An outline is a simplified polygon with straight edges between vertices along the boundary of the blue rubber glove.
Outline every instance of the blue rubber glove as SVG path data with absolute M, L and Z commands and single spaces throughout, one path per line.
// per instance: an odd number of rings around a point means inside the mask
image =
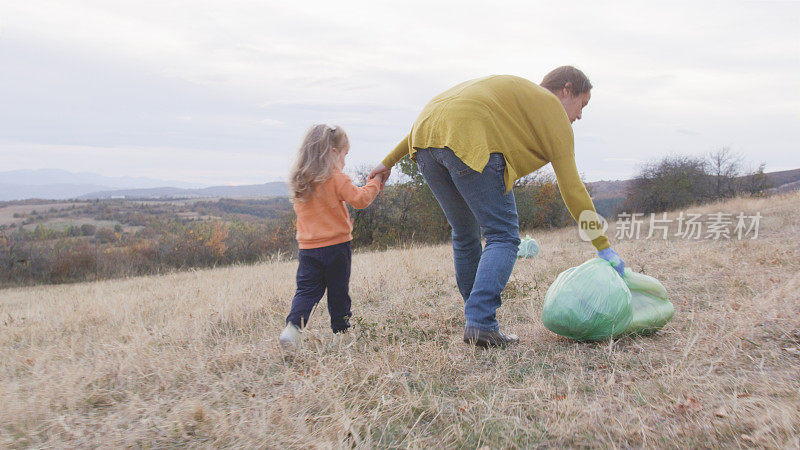
M 624 273 L 625 263 L 622 259 L 611 247 L 598 251 L 598 256 L 603 259 L 609 262 L 612 266 L 619 274 L 622 277 L 624 277 Z

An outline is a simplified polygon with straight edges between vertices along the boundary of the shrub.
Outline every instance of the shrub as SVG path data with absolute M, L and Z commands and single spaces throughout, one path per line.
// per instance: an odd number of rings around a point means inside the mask
M 82 231 L 81 228 L 73 225 L 70 225 L 65 228 L 64 233 L 65 236 L 73 237 L 77 237 L 82 235 Z
M 117 242 L 120 237 L 116 234 L 114 230 L 110 228 L 104 227 L 97 230 L 94 236 L 96 242 L 101 243 L 110 243 Z
M 95 278 L 98 259 L 96 248 L 86 242 L 65 241 L 60 243 L 53 249 L 51 267 L 49 272 L 48 280 L 58 282 L 76 281 Z
M 518 212 L 520 229 L 531 229 L 539 227 L 562 227 L 571 223 L 572 219 L 561 197 L 554 175 L 546 172 L 538 172 L 522 178 L 516 182 L 514 190 Z
M 91 224 L 82 224 L 80 228 L 81 232 L 83 236 L 94 236 L 96 232 L 97 231 L 95 226 Z
M 700 158 L 684 156 L 668 156 L 658 162 L 649 164 L 643 167 L 639 174 L 633 179 L 623 208 L 627 211 L 637 211 L 646 213 L 663 211 L 685 207 L 697 202 L 709 200 L 713 180 L 706 171 L 705 161 Z

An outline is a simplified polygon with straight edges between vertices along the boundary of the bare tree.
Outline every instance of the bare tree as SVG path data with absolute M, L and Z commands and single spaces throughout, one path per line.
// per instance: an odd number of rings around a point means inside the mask
M 707 157 L 708 165 L 708 172 L 712 179 L 712 185 L 714 190 L 711 195 L 716 198 L 728 198 L 736 195 L 736 180 L 741 174 L 741 165 L 744 158 L 740 155 L 731 151 L 729 147 L 723 147 L 715 151 L 710 152 Z

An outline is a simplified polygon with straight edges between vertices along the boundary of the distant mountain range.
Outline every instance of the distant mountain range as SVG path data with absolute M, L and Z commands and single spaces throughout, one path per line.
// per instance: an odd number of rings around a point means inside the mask
M 75 173 L 58 169 L 39 169 L 35 170 L 17 170 L 0 172 L 0 182 L 4 184 L 31 185 L 44 185 L 55 184 L 64 185 L 68 184 L 104 186 L 112 188 L 148 188 L 164 186 L 171 186 L 183 188 L 191 188 L 206 187 L 201 184 L 170 180 L 157 179 L 145 177 L 109 177 L 94 173 Z
M 140 189 L 173 186 L 179 188 L 200 188 L 204 185 L 173 180 L 166 180 L 143 177 L 109 177 L 93 173 L 75 173 L 57 169 L 39 169 L 37 170 L 17 170 L 0 172 L 0 201 L 19 200 L 32 198 L 51 199 L 65 199 L 76 198 L 91 192 L 118 189 Z
M 197 189 L 186 189 L 167 187 L 144 189 L 114 190 L 93 192 L 82 195 L 76 198 L 83 199 L 135 198 L 140 199 L 177 198 L 190 198 L 223 197 L 227 198 L 248 197 L 284 197 L 289 195 L 288 186 L 283 182 L 271 182 L 263 184 L 232 186 L 215 186 Z
M 59 200 L 76 198 L 87 199 L 120 197 L 135 198 L 215 197 L 248 197 L 271 196 L 288 196 L 288 190 L 283 182 L 278 182 L 255 185 L 233 186 L 210 186 L 173 180 L 166 180 L 142 177 L 108 177 L 93 173 L 76 173 L 55 169 L 40 169 L 38 170 L 19 170 L 0 172 L 0 201 L 22 200 L 35 198 Z

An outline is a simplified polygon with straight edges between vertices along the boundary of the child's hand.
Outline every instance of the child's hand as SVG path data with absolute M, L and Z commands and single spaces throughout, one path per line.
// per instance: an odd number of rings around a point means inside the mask
M 386 175 L 382 173 L 383 174 L 379 174 L 375 177 L 378 181 L 382 190 L 385 184 L 386 176 Z
M 385 184 L 391 173 L 391 168 L 386 168 L 381 162 L 371 171 L 368 177 L 370 179 L 376 178 L 380 181 L 382 190 L 385 186 Z
M 390 175 L 390 172 L 384 172 L 376 176 L 380 183 L 380 187 L 382 191 L 383 190 L 388 179 Z

